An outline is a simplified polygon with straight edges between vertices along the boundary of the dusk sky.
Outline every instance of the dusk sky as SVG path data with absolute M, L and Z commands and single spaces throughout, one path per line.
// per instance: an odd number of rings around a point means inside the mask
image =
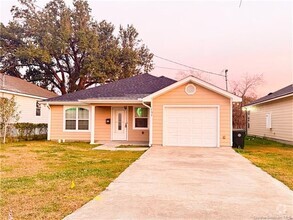
M 240 8 L 238 0 L 232 1 L 164 1 L 157 2 L 153 1 L 101 1 L 89 0 L 93 15 L 97 21 L 106 20 L 113 23 L 117 28 L 121 25 L 133 24 L 138 31 L 142 40 L 154 54 L 169 59 L 194 67 L 221 74 L 224 69 L 228 69 L 228 81 L 239 79 L 242 74 L 264 74 L 265 84 L 257 89 L 259 97 L 270 92 L 277 90 L 292 83 L 293 79 L 293 1 L 251 1 L 243 0 Z M 164 67 L 179 69 L 188 69 L 159 59 L 154 57 L 155 67 L 151 74 L 175 77 L 178 71 L 159 68 Z M 10 12 L 11 6 L 17 4 L 17 0 L 3 0 L 1 4 L 1 16 L 0 21 L 5 24 L 12 19 Z M 211 82 L 219 86 L 224 87 L 224 78 L 217 76 L 211 76 Z M 36 4 L 42 7 L 47 1 L 38 0 Z

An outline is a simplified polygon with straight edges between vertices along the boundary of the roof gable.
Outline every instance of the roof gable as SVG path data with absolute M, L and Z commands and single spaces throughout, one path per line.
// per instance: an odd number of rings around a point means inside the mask
M 0 73 L 0 90 L 4 92 L 22 95 L 27 96 L 32 96 L 38 98 L 48 98 L 55 97 L 58 95 L 54 93 L 38 86 L 32 83 L 31 83 L 19 78 L 7 75 Z
M 160 90 L 144 98 L 143 97 L 143 101 L 150 101 L 154 98 L 166 93 L 167 92 L 180 86 L 189 82 L 190 82 L 194 83 L 203 87 L 219 94 L 228 98 L 232 99 L 233 102 L 241 102 L 242 100 L 241 98 L 233 94 L 222 89 L 204 81 L 197 78 L 193 76 L 189 76 L 179 81 Z
M 266 102 L 272 101 L 278 99 L 289 96 L 289 95 L 293 95 L 293 84 L 291 84 L 281 89 L 267 95 L 256 100 L 252 102 L 245 106 L 247 106 L 259 104 Z

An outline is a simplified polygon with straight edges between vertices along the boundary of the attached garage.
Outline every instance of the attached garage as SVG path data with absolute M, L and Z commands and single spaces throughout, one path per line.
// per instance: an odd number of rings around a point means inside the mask
M 221 89 L 194 77 L 190 76 L 167 87 L 143 99 L 144 102 L 150 102 L 152 112 L 150 122 L 150 145 L 154 146 L 195 147 L 211 147 L 232 146 L 232 108 L 233 102 L 240 102 L 241 98 Z
M 164 106 L 163 117 L 164 117 L 163 138 L 163 146 L 179 146 L 202 147 L 215 147 L 219 146 L 219 137 L 218 133 L 219 129 L 219 106 L 209 105 L 211 106 L 193 106 Z

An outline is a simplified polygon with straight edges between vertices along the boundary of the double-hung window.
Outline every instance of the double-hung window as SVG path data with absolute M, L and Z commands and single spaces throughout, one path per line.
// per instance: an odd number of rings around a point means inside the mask
M 140 107 L 134 107 L 134 128 L 137 129 L 147 129 L 148 127 L 148 108 Z
M 65 130 L 76 130 L 80 131 L 89 130 L 89 110 L 85 108 L 77 107 L 72 107 L 65 110 Z
M 271 129 L 272 127 L 272 117 L 271 113 L 267 113 L 266 116 L 266 127 L 267 129 Z
M 36 103 L 36 116 L 41 116 L 41 105 L 37 100 Z
M 247 114 L 247 127 L 249 130 L 250 126 L 250 112 L 248 109 Z

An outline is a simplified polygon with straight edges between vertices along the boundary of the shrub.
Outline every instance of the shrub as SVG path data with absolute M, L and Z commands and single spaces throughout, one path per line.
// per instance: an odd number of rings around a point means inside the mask
M 45 139 L 47 135 L 47 124 L 43 123 L 37 123 L 39 124 L 31 123 L 18 123 L 14 124 L 14 126 L 16 135 L 12 135 L 18 138 L 16 139 L 23 140 L 36 140 Z

